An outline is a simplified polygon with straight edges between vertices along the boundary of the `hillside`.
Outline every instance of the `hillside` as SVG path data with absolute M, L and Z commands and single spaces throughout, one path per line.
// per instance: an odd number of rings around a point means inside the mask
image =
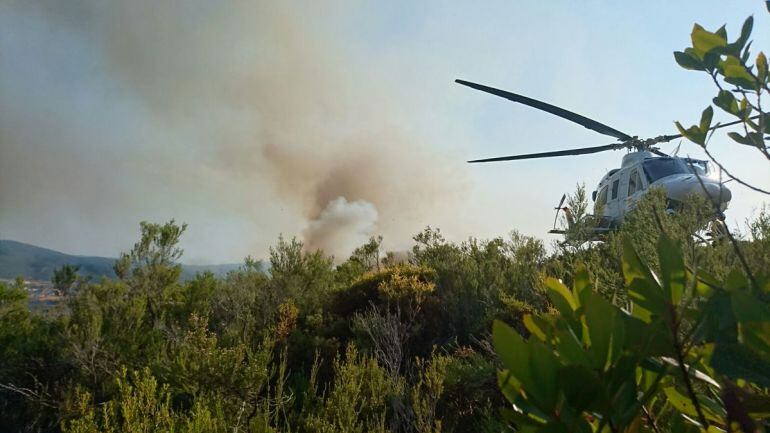
M 96 278 L 103 276 L 114 278 L 113 266 L 115 258 L 72 255 L 49 249 L 11 240 L 0 240 L 0 278 L 14 278 L 18 276 L 34 280 L 50 280 L 53 274 L 53 270 L 65 264 L 75 265 L 80 267 L 79 273 L 84 276 L 90 276 Z M 220 264 L 218 265 L 183 265 L 182 279 L 187 280 L 202 272 L 210 271 L 219 276 L 238 268 L 241 264 Z

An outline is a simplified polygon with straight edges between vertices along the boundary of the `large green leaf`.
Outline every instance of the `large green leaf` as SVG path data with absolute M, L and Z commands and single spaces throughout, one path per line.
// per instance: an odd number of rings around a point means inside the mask
M 691 41 L 696 54 L 702 59 L 704 55 L 713 49 L 719 47 L 725 47 L 727 43 L 726 39 L 719 35 L 705 30 L 702 26 L 695 24 L 691 33 Z
M 525 391 L 529 396 L 531 401 L 538 403 L 538 405 L 545 413 L 553 413 L 556 407 L 558 394 L 557 379 L 558 372 L 561 366 L 558 360 L 551 350 L 551 349 L 535 339 L 528 340 L 529 363 L 529 372 L 530 376 L 534 382 L 534 386 L 525 387 Z
M 736 320 L 740 322 L 770 322 L 770 310 L 763 300 L 759 299 L 744 291 L 736 291 L 731 293 L 732 301 L 732 307 Z
M 710 105 L 703 110 L 699 124 L 699 128 L 702 133 L 707 134 L 710 127 L 713 116 L 713 109 Z
M 742 26 L 741 33 L 739 37 L 735 42 L 728 44 L 728 49 L 730 53 L 737 56 L 744 47 L 748 48 L 747 43 L 753 28 L 753 17 L 749 16 L 744 22 Z
M 701 309 L 703 318 L 702 324 L 698 329 L 696 335 L 697 338 L 706 342 L 734 342 L 737 338 L 737 326 L 732 308 L 732 299 L 729 294 L 722 291 L 717 291 L 706 302 Z
M 717 344 L 711 359 L 711 365 L 719 373 L 736 380 L 741 379 L 751 382 L 763 387 L 770 387 L 770 363 L 750 348 L 742 344 L 736 343 Z
M 664 388 L 664 392 L 669 402 L 676 410 L 693 418 L 698 416 L 695 406 L 691 399 L 680 393 L 675 387 L 672 386 Z
M 706 134 L 702 133 L 700 129 L 696 126 L 692 126 L 688 128 L 683 127 L 680 122 L 676 121 L 675 124 L 676 127 L 682 136 L 695 143 L 701 145 L 705 145 Z
M 559 384 L 569 405 L 578 412 L 586 410 L 594 410 L 606 405 L 606 394 L 602 386 L 600 377 L 592 370 L 584 366 L 576 365 L 567 365 L 559 370 L 558 376 Z
M 728 136 L 735 141 L 740 144 L 747 145 L 752 145 L 753 147 L 753 143 L 751 139 L 739 133 L 735 132 L 728 132 Z
M 625 238 L 623 244 L 623 258 L 622 265 L 624 277 L 628 288 L 628 293 L 634 304 L 633 315 L 647 322 L 651 321 L 650 315 L 644 313 L 649 312 L 657 316 L 666 317 L 670 316 L 670 311 L 668 308 L 668 301 L 663 291 L 657 278 L 651 270 L 640 259 L 629 239 Z M 641 307 L 641 312 L 636 312 L 636 306 Z
M 770 362 L 770 323 L 766 321 L 761 322 L 745 322 L 739 324 L 739 333 L 741 342 L 766 361 Z
M 497 372 L 498 385 L 501 391 L 508 401 L 514 404 L 520 396 L 521 387 L 521 383 L 513 376 L 509 370 L 501 370 Z
M 705 70 L 704 66 L 700 59 L 696 56 L 685 52 L 676 51 L 674 53 L 675 61 L 682 67 L 689 70 Z
M 594 367 L 599 370 L 604 370 L 613 362 L 612 355 L 618 352 L 611 349 L 617 344 L 622 345 L 623 335 L 623 323 L 616 320 L 616 317 L 619 310 L 598 294 L 593 293 L 584 307 L 585 320 L 590 338 L 590 345 L 588 352 Z
M 713 98 L 713 103 L 718 107 L 730 114 L 738 116 L 740 115 L 739 106 L 737 101 L 731 91 L 724 90 L 720 90 L 717 97 Z
M 672 305 L 677 306 L 681 299 L 686 283 L 686 272 L 684 264 L 684 260 L 681 253 L 681 248 L 667 236 L 663 235 L 660 239 L 658 245 L 658 252 L 661 269 L 661 277 L 665 291 Z
M 573 296 L 577 299 L 578 304 L 582 304 L 582 300 L 584 295 L 592 292 L 590 277 L 587 270 L 584 265 L 579 265 L 575 273 L 573 285 Z
M 526 427 L 534 427 L 543 425 L 543 422 L 532 417 L 509 408 L 504 407 L 499 409 L 501 415 L 504 420 L 517 426 L 517 431 L 528 431 Z
M 562 328 L 557 330 L 555 334 L 556 340 L 555 349 L 564 362 L 568 364 L 575 364 L 588 366 L 591 365 L 591 360 L 582 345 L 579 337 L 574 332 L 572 328 L 565 326 Z
M 549 342 L 553 331 L 553 323 L 556 318 L 548 314 L 538 315 L 526 314 L 522 320 L 525 327 L 531 334 L 533 336 L 544 342 Z
M 756 89 L 758 84 L 748 69 L 741 63 L 740 59 L 734 56 L 727 56 L 718 65 L 719 70 L 723 75 L 726 82 L 747 89 Z
M 529 356 L 527 344 L 519 334 L 509 326 L 501 321 L 495 320 L 493 324 L 492 338 L 494 347 L 504 367 L 509 370 L 512 376 L 525 387 L 529 387 L 535 384 L 529 375 Z
M 546 279 L 545 283 L 548 290 L 549 298 L 554 305 L 561 314 L 569 317 L 573 315 L 573 311 L 577 309 L 579 305 L 577 300 L 566 286 L 560 281 L 554 278 L 549 278 Z
M 748 280 L 741 270 L 737 268 L 733 268 L 728 275 L 725 280 L 723 284 L 724 288 L 729 291 L 735 291 L 745 289 L 749 287 L 749 282 Z

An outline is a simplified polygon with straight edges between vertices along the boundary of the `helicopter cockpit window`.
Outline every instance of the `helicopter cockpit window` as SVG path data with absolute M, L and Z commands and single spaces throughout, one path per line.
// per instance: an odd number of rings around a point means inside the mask
M 655 158 L 644 161 L 643 168 L 649 182 L 651 183 L 668 176 L 676 174 L 686 174 L 692 172 L 683 160 L 678 158 Z
M 688 167 L 689 171 L 699 176 L 704 177 L 713 177 L 713 171 L 708 162 L 708 161 L 693 159 L 689 158 L 685 158 L 684 162 Z
M 629 180 L 628 191 L 627 196 L 629 197 L 637 191 L 643 189 L 643 185 L 642 185 L 640 176 L 638 170 L 633 170 L 630 175 Z
M 606 185 L 599 191 L 597 199 L 595 203 L 595 207 L 596 209 L 600 209 L 604 207 L 606 205 L 607 201 L 608 192 L 608 188 Z
M 611 200 L 613 200 L 617 198 L 619 186 L 619 179 L 618 179 L 613 182 L 612 187 L 611 196 Z

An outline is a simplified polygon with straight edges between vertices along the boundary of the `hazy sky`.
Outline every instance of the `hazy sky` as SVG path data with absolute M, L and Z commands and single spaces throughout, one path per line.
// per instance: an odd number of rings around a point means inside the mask
M 770 48 L 770 18 L 762 1 L 715 1 L 681 2 L 554 1 L 446 2 L 314 2 L 198 1 L 4 0 L 0 2 L 0 239 L 13 239 L 78 254 L 115 256 L 136 242 L 139 220 L 160 222 L 173 218 L 190 224 L 183 242 L 186 262 L 232 262 L 249 255 L 264 257 L 281 232 L 342 255 L 374 233 L 383 233 L 388 248 L 403 249 L 425 225 L 439 226 L 449 239 L 501 236 L 513 229 L 546 239 L 559 196 L 584 181 L 590 191 L 606 171 L 619 165 L 621 151 L 578 157 L 481 165 L 464 164 L 472 158 L 607 144 L 613 140 L 550 115 L 454 84 L 459 77 L 535 97 L 581 113 L 633 135 L 650 136 L 675 132 L 673 120 L 694 123 L 715 92 L 706 76 L 678 68 L 671 53 L 686 46 L 694 21 L 712 30 L 725 22 L 732 39 L 747 15 L 755 14 L 754 49 Z M 756 184 L 770 187 L 770 164 L 717 133 L 709 148 L 728 166 Z M 737 226 L 763 204 L 763 196 L 731 183 L 734 198 L 727 216 Z M 684 142 L 679 153 L 702 156 L 697 147 Z

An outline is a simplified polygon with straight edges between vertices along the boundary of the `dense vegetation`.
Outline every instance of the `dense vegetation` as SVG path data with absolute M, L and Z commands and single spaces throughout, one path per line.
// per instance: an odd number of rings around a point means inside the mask
M 545 296 L 558 284 L 576 285 L 581 302 L 601 302 L 601 321 L 620 316 L 636 295 L 623 259 L 623 238 L 638 255 L 636 266 L 646 263 L 667 275 L 665 258 L 660 261 L 656 247 L 665 231 L 665 251 L 682 251 L 682 263 L 715 280 L 741 281 L 740 261 L 729 241 L 706 243 L 693 236 L 709 213 L 709 204 L 694 198 L 680 214 L 659 213 L 666 206 L 661 192 L 649 194 L 620 230 L 600 244 L 562 243 L 549 252 L 541 241 L 514 233 L 506 239 L 469 240 L 457 245 L 444 240 L 438 230 L 429 228 L 418 234 L 407 262 L 397 263 L 392 254 L 380 254 L 379 239 L 373 239 L 338 266 L 321 252 L 306 252 L 299 241 L 280 239 L 270 253 L 269 271 L 252 262 L 220 279 L 207 272 L 190 281 L 180 282 L 178 241 L 185 228 L 176 224 L 142 224 L 141 240 L 115 263 L 116 280 L 74 281 L 70 271 L 61 270 L 58 283 L 67 295 L 66 302 L 44 314 L 29 312 L 22 287 L 0 287 L 0 418 L 7 431 L 403 431 L 501 431 L 522 421 L 512 416 L 506 398 L 518 398 L 506 386 L 498 388 L 497 369 L 509 366 L 505 350 L 499 358 L 492 348 L 491 326 L 496 319 L 523 334 L 548 339 L 543 319 L 554 326 L 571 315 L 562 301 Z M 770 264 L 770 216 L 764 211 L 748 224 L 738 243 L 751 269 L 767 269 Z M 668 419 L 676 414 L 663 395 L 676 388 L 674 380 L 659 388 L 648 408 L 657 419 Z M 534 372 L 548 373 L 544 360 L 531 361 Z M 614 360 L 601 363 L 607 370 L 615 367 Z M 581 380 L 573 385 L 589 387 Z

